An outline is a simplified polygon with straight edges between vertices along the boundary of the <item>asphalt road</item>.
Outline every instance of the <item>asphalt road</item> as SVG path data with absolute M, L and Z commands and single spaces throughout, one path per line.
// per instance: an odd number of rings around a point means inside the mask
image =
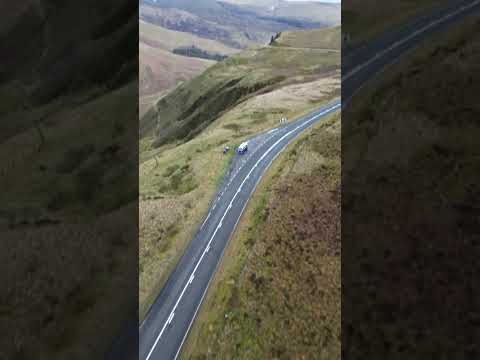
M 208 215 L 165 285 L 140 328 L 139 358 L 143 360 L 158 359 L 174 359 L 178 354 L 191 326 L 228 242 L 248 202 L 260 179 L 273 161 L 287 145 L 306 129 L 339 109 L 341 104 L 337 101 L 293 122 L 260 135 L 249 141 L 249 151 L 242 155 L 235 155 L 231 168 L 217 194 Z
M 451 25 L 463 19 L 467 16 L 478 13 L 480 9 L 480 0 L 452 0 L 449 5 L 441 9 L 437 9 L 429 15 L 418 18 L 410 22 L 397 31 L 388 33 L 366 45 L 353 50 L 342 56 L 342 107 L 346 106 L 350 100 L 366 83 L 389 65 L 397 61 L 411 50 L 415 48 L 431 35 L 440 31 L 445 30 Z
M 418 45 L 429 35 L 443 29 L 479 9 L 480 0 L 474 1 L 456 1 L 453 5 L 411 22 L 397 32 L 388 34 L 364 47 L 351 51 L 342 61 L 342 93 L 343 105 L 339 102 L 328 105 L 292 123 L 259 135 L 250 141 L 249 151 L 243 155 L 237 155 L 212 205 L 211 210 L 151 308 L 139 330 L 139 360 L 160 359 L 174 359 L 178 356 L 220 261 L 229 240 L 254 190 L 262 176 L 281 151 L 304 130 L 344 106 L 361 87 L 388 65 Z

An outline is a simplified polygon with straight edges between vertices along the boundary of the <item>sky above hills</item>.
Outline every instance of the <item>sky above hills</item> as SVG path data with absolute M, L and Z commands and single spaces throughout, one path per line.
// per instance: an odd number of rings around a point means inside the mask
M 339 3 L 342 1 L 340 0 L 307 0 L 310 1 L 318 2 L 329 3 Z M 305 0 L 285 0 L 291 2 L 301 1 L 305 2 Z

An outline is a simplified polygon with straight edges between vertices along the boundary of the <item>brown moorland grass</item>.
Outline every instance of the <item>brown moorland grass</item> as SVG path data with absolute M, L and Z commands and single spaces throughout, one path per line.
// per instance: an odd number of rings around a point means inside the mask
M 137 256 L 136 225 L 137 173 L 137 106 L 132 100 L 138 96 L 136 42 L 137 14 L 133 6 L 124 0 L 81 3 L 70 1 L 54 2 L 33 0 L 15 3 L 3 2 L 0 7 L 5 19 L 0 26 L 2 34 L 1 48 L 2 58 L 1 79 L 0 186 L 0 237 L 2 241 L 0 283 L 0 359 L 72 359 L 103 358 L 107 350 L 127 321 L 136 316 Z
M 388 72 L 365 90 L 351 105 L 342 135 L 348 145 L 343 150 L 344 164 L 342 178 L 344 189 L 342 195 L 347 211 L 342 213 L 344 224 L 342 238 L 349 250 L 344 256 L 344 262 L 349 265 L 349 272 L 369 281 L 356 281 L 345 276 L 344 288 L 351 300 L 342 311 L 353 324 L 342 335 L 350 344 L 346 356 L 350 358 L 367 358 L 372 346 L 385 358 L 427 358 L 450 354 L 458 358 L 475 357 L 476 345 L 467 337 L 458 337 L 458 327 L 467 333 L 475 331 L 473 318 L 464 309 L 471 309 L 476 276 L 480 271 L 475 245 L 478 238 L 478 205 L 480 198 L 479 176 L 480 172 L 478 139 L 480 135 L 478 94 L 480 90 L 480 20 L 473 18 L 431 39 L 429 44 L 412 53 L 402 61 L 390 67 Z M 374 315 L 376 326 L 375 333 L 355 325 Z M 359 216 L 366 221 L 358 224 Z
M 235 55 L 209 68 L 199 76 L 190 81 L 179 86 L 173 91 L 159 101 L 155 107 L 140 120 L 140 136 L 155 136 L 154 146 L 158 147 L 179 140 L 185 141 L 193 138 L 201 132 L 212 122 L 219 118 L 223 113 L 250 98 L 279 88 L 292 83 L 304 83 L 324 77 L 326 73 L 338 70 L 340 62 L 340 53 L 319 52 L 314 49 L 298 49 L 278 47 L 263 47 L 265 48 L 250 49 Z
M 224 55 L 230 55 L 242 51 L 239 49 L 235 49 L 227 46 L 217 41 L 199 37 L 194 34 L 172 30 L 140 20 L 139 23 L 140 41 L 154 47 L 170 51 L 180 47 L 190 47 L 193 45 L 204 50 L 212 53 L 216 53 Z
M 123 289 L 136 289 L 138 259 L 132 256 L 138 249 L 135 232 L 137 219 L 131 215 L 136 210 L 136 190 L 129 185 L 136 181 L 134 169 L 137 161 L 134 150 L 127 145 L 135 143 L 136 130 L 131 119 L 136 116 L 136 109 L 128 100 L 137 94 L 135 82 L 99 97 L 93 88 L 86 94 L 75 94 L 48 105 L 25 112 L 5 116 L 4 121 L 14 121 L 18 115 L 31 120 L 46 115 L 41 127 L 46 141 L 39 149 L 40 139 L 35 129 L 17 129 L 14 134 L 1 142 L 0 188 L 9 190 L 1 192 L 0 227 L 3 249 L 0 253 L 2 294 L 0 298 L 0 321 L 2 329 L 12 329 L 0 336 L 0 358 L 79 359 L 87 352 L 93 356 L 102 357 L 110 345 L 107 340 L 114 338 L 129 318 L 135 316 L 136 305 Z M 49 116 L 49 109 L 65 102 L 73 104 L 78 102 L 78 106 L 62 108 Z M 121 157 L 122 161 L 115 160 L 115 156 Z M 108 162 L 114 159 L 114 167 Z M 84 101 L 93 96 L 93 101 Z
M 341 246 L 340 239 L 340 118 L 337 114 L 308 131 L 282 154 L 259 186 L 229 246 L 193 328 L 183 354 L 184 359 L 262 359 L 283 358 L 340 359 L 340 300 L 341 296 L 340 269 Z
M 340 82 L 339 74 L 335 73 L 310 83 L 289 85 L 272 92 L 252 98 L 229 111 L 207 128 L 198 136 L 189 142 L 175 146 L 167 146 L 157 149 L 152 149 L 149 144 L 152 139 L 146 138 L 141 141 L 140 172 L 140 307 L 141 317 L 145 314 L 190 239 L 206 214 L 223 173 L 228 165 L 231 154 L 226 157 L 222 154 L 223 147 L 228 144 L 233 148 L 251 135 L 277 126 L 282 115 L 291 120 L 320 106 L 338 96 Z M 174 189 L 171 182 L 173 176 L 181 176 L 187 180 L 186 188 Z M 173 224 L 177 224 L 175 236 L 169 236 L 169 229 Z
M 384 32 L 399 26 L 424 14 L 428 14 L 432 9 L 446 4 L 449 0 L 421 0 L 417 1 L 407 0 L 379 1 L 373 0 L 347 0 L 342 3 L 342 23 L 343 31 L 350 34 L 351 38 L 351 47 L 362 42 L 368 41 Z
M 211 65 L 215 64 L 215 61 L 177 55 L 165 50 L 156 48 L 144 43 L 140 42 L 139 47 L 139 89 L 140 97 L 147 95 L 151 95 L 160 91 L 166 90 L 174 86 L 180 82 L 189 80 L 200 74 Z
M 81 359 L 87 346 L 91 355 L 102 358 L 111 345 L 106 341 L 98 341 L 98 333 L 112 339 L 120 332 L 137 310 L 128 297 L 123 294 L 124 289 L 136 289 L 137 280 L 137 260 L 129 254 L 137 252 L 137 243 L 130 240 L 135 238 L 136 219 L 131 217 L 134 204 L 103 216 L 92 222 L 49 224 L 33 224 L 2 232 L 2 249 L 0 256 L 2 267 L 2 284 L 4 296 L 0 297 L 0 322 L 3 329 L 12 329 L 3 333 L 0 339 L 0 359 Z
M 180 82 L 188 80 L 198 75 L 215 62 L 197 58 L 189 58 L 173 54 L 172 50 L 181 47 L 188 47 L 195 46 L 213 54 L 230 55 L 239 52 L 239 49 L 230 48 L 221 43 L 214 40 L 201 38 L 192 34 L 188 33 L 171 30 L 140 20 L 139 25 L 139 48 L 140 100 L 139 118 L 141 118 L 151 107 L 154 103 L 161 99 L 165 94 L 166 90 L 170 90 Z
M 313 110 L 338 97 L 340 92 L 339 54 L 323 54 L 307 49 L 294 49 L 290 51 L 279 48 L 249 50 L 209 69 L 198 79 L 186 83 L 175 91 L 178 96 L 169 95 L 156 104 L 156 112 L 163 120 L 165 115 L 173 115 L 186 110 L 195 99 L 201 99 L 226 83 L 230 83 L 231 91 L 238 91 L 244 88 L 254 88 L 261 82 L 281 74 L 285 76 L 284 80 L 272 87 L 246 96 L 239 102 L 223 108 L 220 113 L 211 118 L 210 102 L 199 102 L 200 106 L 192 106 L 193 111 L 207 119 L 200 132 L 191 138 L 172 141 L 159 147 L 151 146 L 155 139 L 152 131 L 140 139 L 140 314 L 142 318 L 162 287 L 167 277 L 205 216 L 223 173 L 227 167 L 233 152 L 226 156 L 222 154 L 223 147 L 228 144 L 232 149 L 252 135 L 278 126 L 281 117 L 286 116 L 290 121 Z M 223 99 L 229 96 L 228 91 L 222 91 L 216 105 L 220 109 Z M 289 62 L 307 58 L 300 68 Z M 234 81 L 238 76 L 245 76 L 240 83 Z M 279 54 L 286 55 L 279 58 L 274 57 Z

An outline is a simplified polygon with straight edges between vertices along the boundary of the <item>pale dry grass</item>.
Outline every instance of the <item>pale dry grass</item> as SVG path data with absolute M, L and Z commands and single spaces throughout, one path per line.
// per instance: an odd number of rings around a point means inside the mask
M 340 25 L 335 27 L 300 31 L 290 31 L 282 32 L 280 37 L 276 39 L 274 45 L 291 47 L 296 48 L 330 49 L 335 50 L 340 50 L 341 42 L 341 29 Z
M 206 213 L 217 187 L 219 179 L 230 158 L 222 155 L 222 145 L 214 145 L 210 149 L 208 140 L 195 139 L 186 144 L 168 149 L 161 149 L 147 152 L 147 158 L 140 166 L 140 225 L 140 307 L 141 317 L 145 314 L 166 280 L 168 275 L 185 249 Z M 169 167 L 177 165 L 180 167 L 188 164 L 195 187 L 187 193 L 171 193 L 168 187 L 164 190 L 160 186 L 166 182 L 165 174 Z
M 336 90 L 340 88 L 340 75 L 338 71 L 335 74 L 312 81 L 300 84 L 289 85 L 265 94 L 257 96 L 250 101 L 246 102 L 238 107 L 237 111 L 244 113 L 247 109 L 251 109 L 257 111 L 271 107 L 283 107 L 287 109 L 296 109 L 303 107 L 312 102 L 322 101 Z
M 150 95 L 157 92 L 166 90 L 176 85 L 181 81 L 186 81 L 193 78 L 215 63 L 215 61 L 177 55 L 167 51 L 153 47 L 144 43 L 140 42 L 139 47 L 139 90 L 140 96 L 146 95 Z
M 170 51 L 180 47 L 191 47 L 193 45 L 206 51 L 226 55 L 230 55 L 242 51 L 239 49 L 235 49 L 227 46 L 217 41 L 199 37 L 193 34 L 185 32 L 175 31 L 140 20 L 139 23 L 140 41 L 155 47 Z
M 297 49 L 277 47 L 263 47 L 265 48 L 250 49 L 216 64 L 208 69 L 201 75 L 177 88 L 159 102 L 156 111 L 149 112 L 140 120 L 141 132 L 141 137 L 156 135 L 155 147 L 177 140 L 181 140 L 188 136 L 195 136 L 203 130 L 205 126 L 217 119 L 225 111 L 231 110 L 235 105 L 263 92 L 269 92 L 291 83 L 304 83 L 324 77 L 329 73 L 338 70 L 340 62 L 340 54 L 336 52 L 325 52 L 312 49 Z
M 304 84 L 288 85 L 272 92 L 254 97 L 238 105 L 215 121 L 193 140 L 177 146 L 167 146 L 157 149 L 143 151 L 141 155 L 140 176 L 140 219 L 140 311 L 143 316 L 155 298 L 207 212 L 221 177 L 230 159 L 222 154 L 222 150 L 225 145 L 233 147 L 253 134 L 277 127 L 281 115 L 278 109 L 291 120 L 300 115 L 319 107 L 323 103 L 330 101 L 340 86 L 339 73 L 332 74 Z M 167 168 L 176 165 L 180 167 L 188 164 L 196 186 L 193 190 L 185 194 L 170 193 L 159 190 L 165 182 L 165 173 Z M 240 126 L 240 131 L 228 127 L 234 123 Z
M 285 116 L 289 122 L 302 115 L 309 112 L 335 97 L 340 88 L 340 83 L 339 72 L 336 72 L 312 81 L 299 84 L 287 85 L 271 92 L 254 97 L 240 104 L 227 113 L 206 129 L 198 138 L 222 141 L 223 140 L 240 142 L 246 139 L 250 134 L 259 133 L 277 127 L 282 116 Z
M 140 314 L 144 315 L 205 216 L 223 173 L 227 167 L 233 151 L 227 156 L 222 154 L 223 147 L 228 144 L 233 149 L 241 142 L 255 134 L 277 127 L 282 116 L 286 116 L 290 121 L 338 97 L 340 92 L 340 74 L 338 68 L 338 54 L 321 54 L 307 50 L 294 49 L 290 51 L 280 48 L 269 47 L 247 50 L 211 68 L 199 78 L 187 84 L 195 93 L 204 94 L 215 84 L 231 80 L 243 75 L 242 86 L 253 86 L 275 75 L 288 74 L 288 80 L 266 93 L 247 98 L 220 115 L 189 142 L 168 144 L 156 149 L 151 147 L 152 138 L 144 138 L 141 143 L 140 168 Z M 172 188 L 171 178 L 186 168 L 184 179 L 193 185 L 185 192 Z M 186 104 L 179 102 L 178 109 Z M 328 72 L 330 68 L 338 70 Z
M 335 230 L 330 226 L 339 221 L 338 213 L 339 199 L 331 199 L 331 192 L 338 187 L 340 179 L 340 118 L 337 114 L 308 130 L 280 156 L 259 185 L 226 251 L 182 354 L 183 359 L 213 359 L 308 358 L 331 359 L 340 357 L 340 256 L 338 252 L 339 229 Z M 323 168 L 324 160 L 305 166 L 303 158 L 317 152 L 330 163 L 329 168 Z M 306 212 L 313 205 L 313 215 L 322 210 L 322 221 L 316 216 L 303 216 L 303 222 L 293 215 Z M 319 193 L 302 192 L 301 187 L 311 190 L 313 186 Z M 311 295 L 314 288 L 321 289 L 318 295 Z M 310 275 L 299 280 L 299 272 Z M 325 232 L 325 236 L 318 235 L 320 229 Z M 310 256 L 310 251 L 314 252 L 314 262 Z M 280 241 L 285 236 L 286 242 Z
M 139 117 L 140 118 L 157 102 L 167 94 L 169 90 L 162 90 L 158 92 L 150 95 L 139 96 Z

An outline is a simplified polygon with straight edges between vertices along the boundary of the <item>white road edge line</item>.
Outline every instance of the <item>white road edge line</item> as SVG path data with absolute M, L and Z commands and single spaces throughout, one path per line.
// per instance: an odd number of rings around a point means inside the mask
M 274 147 L 290 134 L 321 116 L 322 116 L 340 107 L 341 107 L 341 103 L 338 103 L 322 111 L 308 120 L 301 124 L 296 127 L 285 134 L 270 147 L 260 158 L 254 165 L 240 185 L 239 190 L 241 189 L 248 178 L 258 165 L 271 151 Z M 169 322 L 168 323 L 168 319 L 164 324 L 159 334 L 149 352 L 146 358 L 148 360 L 152 354 L 165 329 Z M 188 281 L 183 289 L 172 310 L 170 316 L 174 313 L 186 290 L 188 286 Z M 223 220 L 226 216 L 229 210 L 229 207 L 224 213 L 221 219 L 219 224 L 215 230 L 209 242 L 210 243 L 213 239 L 220 228 L 222 224 Z M 208 250 L 205 248 L 192 273 L 195 273 L 197 269 L 203 260 L 205 255 Z M 230 202 L 229 206 L 232 204 L 239 192 L 238 190 Z M 210 245 L 207 245 L 209 250 Z
M 174 358 L 176 360 L 181 351 L 184 343 L 196 317 L 205 297 L 216 272 L 222 261 L 219 261 L 216 266 L 214 271 L 211 275 L 206 287 L 203 292 L 202 296 L 198 305 L 190 322 L 186 332 Z M 262 179 L 264 174 L 269 168 L 273 162 L 290 143 L 294 138 L 292 138 L 285 146 L 282 150 L 277 153 L 266 166 L 260 177 L 257 180 L 248 197 L 250 199 L 255 190 Z M 220 258 L 222 258 L 228 246 L 228 243 L 233 235 L 240 220 L 249 201 L 247 201 L 242 208 L 241 212 L 234 225 L 232 233 L 231 233 L 226 245 L 220 254 Z
M 171 324 L 172 321 L 175 314 L 176 313 L 171 313 L 167 321 L 169 325 L 170 324 Z
M 397 41 L 391 45 L 387 48 L 375 54 L 374 56 L 364 63 L 359 65 L 349 72 L 349 73 L 342 77 L 342 81 L 348 80 L 351 77 L 360 71 L 364 68 L 385 55 L 385 54 L 389 52 L 413 38 L 423 33 L 434 26 L 440 23 L 444 22 L 454 16 L 479 4 L 480 0 L 477 0 L 472 3 L 463 6 L 459 8 L 453 12 L 446 15 L 430 23 L 419 29 L 402 39 Z
M 445 16 L 430 23 L 401 40 L 396 42 L 386 49 L 378 53 L 372 58 L 364 63 L 358 66 L 351 71 L 343 77 L 342 76 L 342 81 L 348 80 L 352 76 L 385 54 L 389 52 L 395 48 L 401 45 L 412 38 L 424 32 L 430 28 L 440 23 L 445 21 L 454 16 L 462 12 L 475 6 L 480 3 L 480 0 L 478 0 L 468 5 L 464 5 L 455 11 Z M 272 129 L 269 133 L 274 131 L 276 129 Z M 213 208 L 214 210 L 216 205 L 214 205 Z M 233 177 L 235 177 L 238 171 L 237 172 Z
M 468 5 L 464 5 L 455 11 L 445 16 L 430 23 L 406 37 L 396 42 L 386 49 L 378 53 L 372 58 L 364 63 L 358 66 L 351 71 L 342 78 L 342 82 L 346 80 L 387 53 L 391 51 L 395 48 L 403 44 L 407 41 L 426 31 L 432 27 L 447 20 L 452 17 L 458 14 L 479 4 L 480 0 L 477 0 L 472 3 Z M 165 324 L 151 349 L 146 359 L 147 360 L 149 359 L 165 328 Z M 314 119 L 324 114 L 320 113 L 311 119 Z M 202 256 L 197 264 L 195 271 L 203 257 L 203 253 Z M 282 139 L 286 136 L 292 132 L 289 132 L 282 137 Z M 183 290 L 181 295 L 182 297 L 184 292 Z M 216 204 L 213 207 L 215 210 Z M 292 131 L 298 129 L 298 127 L 293 130 Z M 278 143 L 276 143 L 272 146 L 274 146 Z M 213 236 L 215 236 L 216 230 Z
M 206 218 L 202 224 L 201 228 L 200 229 L 200 230 L 203 229 L 203 228 L 205 224 L 208 220 L 211 215 L 211 212 L 209 212 Z

